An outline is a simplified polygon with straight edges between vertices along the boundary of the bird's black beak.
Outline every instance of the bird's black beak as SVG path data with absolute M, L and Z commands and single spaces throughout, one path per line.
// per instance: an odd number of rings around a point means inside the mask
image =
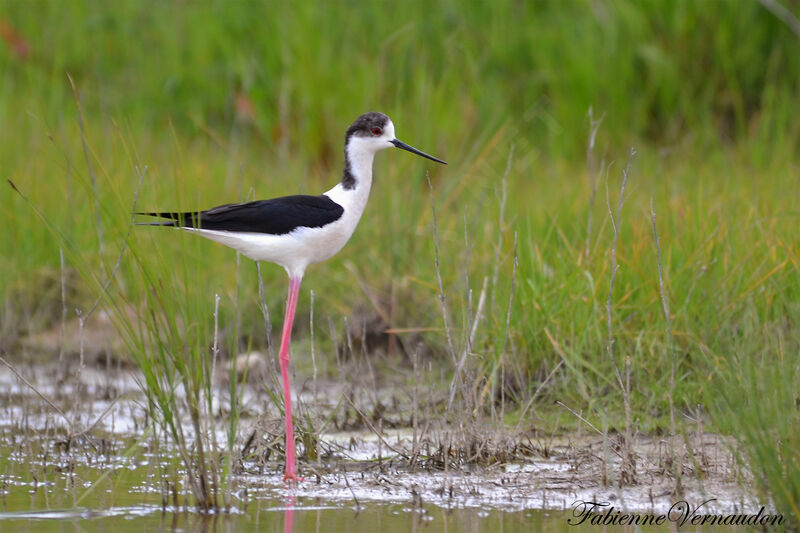
M 397 139 L 393 139 L 395 140 L 389 141 L 396 147 L 402 149 L 426 158 L 434 161 L 439 163 L 447 165 L 446 162 L 423 152 Z

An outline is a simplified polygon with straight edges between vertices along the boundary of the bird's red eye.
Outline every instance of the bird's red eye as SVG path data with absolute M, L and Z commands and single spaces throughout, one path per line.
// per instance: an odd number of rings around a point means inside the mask
M 371 129 L 372 134 L 376 136 L 380 136 L 382 133 L 382 129 L 378 127 L 376 127 Z

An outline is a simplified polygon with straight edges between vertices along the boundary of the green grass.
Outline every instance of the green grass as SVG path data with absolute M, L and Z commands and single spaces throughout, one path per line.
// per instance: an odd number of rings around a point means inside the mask
M 559 361 L 563 366 L 536 398 L 530 423 L 547 424 L 554 399 L 580 409 L 588 417 L 622 426 L 622 401 L 606 350 L 606 317 L 612 232 L 605 196 L 615 206 L 628 146 L 638 148 L 623 210 L 612 314 L 618 360 L 631 359 L 633 422 L 639 431 L 669 431 L 669 369 L 676 364 L 675 403 L 679 412 L 704 405 L 716 430 L 736 435 L 759 488 L 785 513 L 800 517 L 797 480 L 798 456 L 796 377 L 800 347 L 800 304 L 797 178 L 799 64 L 794 58 L 798 38 L 757 2 L 602 2 L 358 4 L 166 3 L 2 3 L 3 16 L 31 45 L 26 59 L 0 47 L 0 167 L 71 242 L 70 262 L 96 290 L 113 267 L 128 230 L 139 169 L 147 168 L 137 202 L 140 207 L 187 209 L 237 200 L 325 190 L 338 179 L 343 128 L 360 112 L 377 108 L 393 116 L 400 138 L 451 163 L 443 169 L 399 152 L 379 155 L 375 187 L 361 227 L 338 258 L 311 268 L 304 283 L 298 316 L 308 316 L 310 288 L 316 293 L 317 337 L 324 362 L 335 358 L 327 317 L 337 323 L 368 300 L 358 282 L 389 301 L 398 328 L 440 328 L 423 334 L 438 360 L 452 373 L 440 308 L 427 170 L 433 183 L 443 283 L 457 351 L 460 355 L 485 276 L 490 279 L 486 309 L 469 361 L 470 387 L 485 413 L 497 409 L 501 386 L 512 419 Z M 135 227 L 106 301 L 157 311 L 170 333 L 166 350 L 155 336 L 130 355 L 142 366 L 152 365 L 155 375 L 186 358 L 185 385 L 202 386 L 213 329 L 214 294 L 219 294 L 225 353 L 265 342 L 254 265 L 222 247 L 185 234 Z M 52 290 L 62 244 L 10 187 L 0 187 L 0 248 L 1 348 L 14 354 L 20 336 L 59 320 L 60 293 Z M 589 108 L 604 116 L 594 157 L 612 164 L 601 177 L 593 206 L 585 153 Z M 657 215 L 674 341 L 668 348 L 650 217 L 651 198 Z M 264 266 L 266 297 L 275 323 L 283 308 L 286 276 L 278 267 Z M 81 93 L 90 157 L 97 176 L 96 197 L 83 154 L 77 111 L 65 72 L 71 73 Z M 93 302 L 92 290 L 77 288 L 69 305 L 85 309 Z M 502 180 L 512 145 L 504 219 L 500 220 Z M 99 257 L 95 208 L 99 209 L 105 252 Z M 310 326 L 300 317 L 296 331 L 301 338 Z M 154 362 L 161 348 L 169 365 Z M 505 322 L 513 283 L 510 323 Z

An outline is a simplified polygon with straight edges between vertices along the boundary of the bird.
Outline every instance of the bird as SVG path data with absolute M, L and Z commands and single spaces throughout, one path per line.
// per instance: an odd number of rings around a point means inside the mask
M 345 130 L 344 167 L 341 179 L 334 187 L 320 195 L 294 195 L 242 203 L 226 204 L 201 211 L 177 212 L 140 212 L 136 214 L 169 220 L 139 224 L 179 228 L 233 248 L 255 261 L 271 262 L 283 267 L 289 276 L 289 286 L 279 354 L 283 388 L 286 444 L 284 482 L 298 482 L 296 463 L 289 374 L 289 351 L 293 324 L 301 282 L 309 265 L 327 260 L 339 252 L 349 240 L 360 220 L 367 203 L 373 180 L 373 160 L 378 151 L 394 147 L 445 165 L 444 161 L 421 151 L 397 139 L 393 122 L 386 114 L 372 111 L 361 115 Z

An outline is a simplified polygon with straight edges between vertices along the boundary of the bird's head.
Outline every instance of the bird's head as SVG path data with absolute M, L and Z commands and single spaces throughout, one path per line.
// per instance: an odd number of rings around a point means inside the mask
M 352 142 L 361 149 L 370 151 L 374 153 L 387 148 L 394 147 L 402 149 L 443 164 L 448 164 L 437 158 L 427 154 L 402 142 L 395 137 L 395 128 L 390 118 L 385 114 L 378 112 L 368 112 L 358 117 L 347 130 L 346 135 L 345 145 L 350 146 Z

